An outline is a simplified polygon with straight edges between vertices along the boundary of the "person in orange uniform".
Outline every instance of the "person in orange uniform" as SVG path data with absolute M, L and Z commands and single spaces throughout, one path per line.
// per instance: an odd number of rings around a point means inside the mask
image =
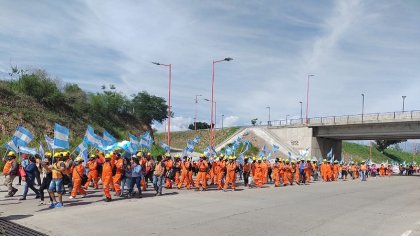
M 214 185 L 212 184 L 218 185 L 218 175 L 220 171 L 220 168 L 219 163 L 221 158 L 223 158 L 222 154 L 219 158 L 215 158 L 215 159 L 212 164 L 211 169 L 211 183 L 209 184 Z
M 115 160 L 114 162 L 115 174 L 113 177 L 113 182 L 115 190 L 115 196 L 121 196 L 121 183 L 123 172 L 124 160 L 121 158 L 121 154 L 119 153 L 115 153 Z
M 221 156 L 218 164 L 218 174 L 217 178 L 218 188 L 216 189 L 221 190 L 223 188 L 224 184 L 223 178 L 225 177 L 226 169 L 226 156 L 223 156 L 223 159 Z
M 333 181 L 337 181 L 338 179 L 339 167 L 338 160 L 335 160 L 333 166 Z
M 279 187 L 280 185 L 280 162 L 279 158 L 276 158 L 275 161 L 276 162 L 272 164 L 272 168 L 273 174 L 274 185 L 275 187 Z
M 88 170 L 88 176 L 87 174 L 88 179 L 84 187 L 87 190 L 91 182 L 93 182 L 94 189 L 98 189 L 98 182 L 99 180 L 97 166 L 98 168 L 97 160 L 97 156 L 95 155 L 90 155 L 90 156 L 89 160 L 87 164 Z M 74 177 L 74 174 L 73 175 Z
M 387 166 L 387 176 L 390 177 L 391 175 L 392 170 L 391 172 L 391 166 L 389 163 Z
M 305 169 L 305 173 L 306 183 L 310 183 L 311 178 L 313 170 L 313 167 L 311 163 L 311 161 L 308 157 L 307 162 L 307 168 Z
M 72 177 L 73 183 L 73 187 L 71 193 L 71 197 L 70 195 L 69 199 L 75 199 L 78 192 L 79 193 L 82 195 L 82 198 L 86 196 L 86 192 L 85 191 L 82 187 L 82 176 L 84 175 L 84 171 L 85 167 L 83 164 L 83 158 L 79 156 L 75 159 L 75 164 L 73 170 Z
M 174 168 L 175 174 L 175 183 L 176 187 L 178 187 L 180 183 L 181 169 L 181 160 L 179 155 L 177 153 L 174 157 L 173 170 Z
M 7 155 L 7 160 L 5 164 L 3 169 L 3 173 L 5 177 L 4 184 L 8 189 L 8 193 L 7 197 L 13 197 L 19 189 L 13 187 L 13 182 L 14 178 L 18 175 L 19 169 L 18 164 L 16 160 L 16 156 L 15 152 L 11 151 L 9 151 Z
M 181 163 L 181 173 L 178 185 L 177 186 L 178 189 L 181 189 L 183 184 L 187 189 L 190 189 L 191 183 L 190 185 L 189 172 L 192 168 L 192 167 L 191 163 L 187 160 L 188 158 L 189 157 L 185 156 L 182 158 L 184 159 Z
M 284 173 L 283 180 L 284 186 L 286 186 L 290 184 L 292 184 L 292 165 L 291 165 L 289 160 L 287 159 L 286 159 L 284 167 Z
M 293 161 L 292 160 L 292 164 L 293 170 L 292 168 L 293 174 L 293 178 L 292 185 L 293 183 L 294 182 L 299 185 L 300 185 L 300 175 L 299 164 L 300 166 L 299 160 L 297 164 Z M 302 158 L 301 162 L 303 163 L 304 161 Z
M 206 156 L 203 154 L 202 154 L 198 163 L 196 164 L 198 169 L 198 173 L 196 179 L 196 191 L 199 191 L 200 189 L 200 184 L 201 186 L 203 191 L 206 191 L 207 189 L 207 181 L 206 177 L 208 168 L 208 163 L 206 160 Z
M 257 162 L 255 164 L 255 173 L 253 177 L 255 182 L 256 187 L 261 188 L 263 184 L 263 174 L 264 172 L 262 163 L 262 159 L 260 156 L 258 159 L 257 157 Z
M 173 162 L 171 158 L 171 155 L 167 153 L 165 156 L 166 160 L 165 161 L 165 167 L 166 173 L 170 173 L 169 172 L 173 167 Z M 166 178 L 165 181 L 165 188 L 170 189 L 172 188 L 172 180 L 168 178 Z
M 265 184 L 267 183 L 268 177 L 268 171 L 269 163 L 267 163 L 266 157 L 262 157 L 262 161 L 263 160 L 261 164 L 262 170 L 262 183 Z
M 360 170 L 362 178 L 362 181 L 366 181 L 367 179 L 367 164 L 366 166 L 365 161 L 362 161 L 361 163 Z
M 235 191 L 236 185 L 236 171 L 238 170 L 238 166 L 235 160 L 235 157 L 230 155 L 228 163 L 226 165 L 226 180 L 224 186 L 224 191 L 226 191 L 229 186 L 230 183 L 233 191 Z
M 244 163 L 240 165 L 242 165 L 243 177 L 244 181 L 244 185 L 245 187 L 249 187 L 249 179 L 251 172 L 251 163 L 249 163 L 249 158 L 250 157 L 246 156 L 244 158 Z
M 330 168 L 328 164 L 326 159 L 324 159 L 322 164 L 321 165 L 320 170 L 321 174 L 321 178 L 323 179 L 324 182 L 330 181 L 328 179 L 328 169 Z
M 111 161 L 112 157 L 112 155 L 110 154 L 106 154 L 105 157 L 105 161 L 103 165 L 102 176 L 101 176 L 103 187 L 103 189 L 105 197 L 105 201 L 108 202 L 112 200 L 110 192 L 111 185 L 113 181 L 112 178 L 113 178 L 112 173 L 113 165 Z
M 385 175 L 385 169 L 384 164 L 381 164 L 380 168 L 379 169 L 379 173 L 380 177 L 384 177 Z

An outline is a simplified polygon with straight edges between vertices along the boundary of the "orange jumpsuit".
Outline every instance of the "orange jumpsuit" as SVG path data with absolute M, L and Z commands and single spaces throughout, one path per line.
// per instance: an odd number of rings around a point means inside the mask
M 228 162 L 226 165 L 226 169 L 227 171 L 226 176 L 226 180 L 224 185 L 224 189 L 225 191 L 228 187 L 230 183 L 233 191 L 236 187 L 236 171 L 238 166 L 237 166 L 236 162 Z
M 329 172 L 328 170 L 330 169 L 329 164 L 325 163 L 322 163 L 320 168 L 321 174 L 321 176 L 324 182 L 325 180 L 325 182 L 329 181 L 328 172 Z
M 218 163 L 217 165 L 217 161 L 213 161 L 210 171 L 210 185 L 212 185 L 217 182 L 217 175 L 216 171 Z
M 111 162 L 106 162 L 103 164 L 102 177 L 103 189 L 105 197 L 110 199 L 111 197 L 110 193 L 110 189 L 112 181 L 112 172 L 113 164 L 112 166 Z
M 173 167 L 174 168 L 176 172 L 175 173 L 175 186 L 179 186 L 180 182 L 181 170 L 181 161 L 179 160 L 174 162 Z
M 382 163 L 379 169 L 379 173 L 380 177 L 386 176 L 385 175 L 385 168 L 383 164 Z
M 390 165 L 388 165 L 387 170 L 387 176 L 390 177 L 391 175 L 391 169 Z
M 201 183 L 203 190 L 207 190 L 207 181 L 206 177 L 208 168 L 208 164 L 206 160 L 202 160 L 197 163 L 198 171 L 197 177 L 196 180 L 196 187 L 198 191 L 200 188 L 200 183 Z
M 120 195 L 121 193 L 121 181 L 122 177 L 123 165 L 124 163 L 122 158 L 118 158 L 120 159 L 115 160 L 116 172 L 115 176 L 113 176 L 113 182 L 116 193 L 116 195 Z
M 84 173 L 84 168 L 83 164 L 78 164 L 77 166 L 73 168 L 72 178 L 73 182 L 73 187 L 71 192 L 71 196 L 74 198 L 76 197 L 77 193 L 80 193 L 82 195 L 86 195 L 86 193 L 84 189 L 82 187 L 82 177 Z
M 172 169 L 173 165 L 173 161 L 171 160 L 169 160 L 165 162 L 165 166 L 166 172 L 168 172 Z M 165 187 L 171 189 L 172 187 L 172 180 L 168 178 L 165 178 Z
M 97 161 L 96 159 L 91 159 L 87 162 L 88 170 L 88 179 L 84 187 L 85 187 L 87 190 L 92 180 L 93 182 L 95 190 L 96 189 L 98 189 L 98 183 L 99 179 L 98 175 L 97 166 L 98 166 Z
M 295 164 L 294 171 L 295 169 L 294 174 L 294 182 L 298 184 L 300 184 L 300 174 L 299 165 L 301 164 L 297 164 L 296 166 Z
M 284 173 L 283 178 L 284 186 L 286 186 L 290 184 L 292 184 L 292 165 L 291 167 L 290 163 L 286 163 L 284 166 Z
M 146 165 L 147 161 L 145 157 L 141 157 L 140 162 L 139 162 L 141 166 L 142 170 L 143 178 L 141 178 L 141 183 L 142 191 L 146 191 L 147 185 L 146 187 L 146 182 L 145 178 L 147 170 L 146 169 Z
M 192 168 L 189 170 L 188 174 L 189 182 L 192 188 L 194 187 L 193 173 L 193 171 L 194 173 L 193 168 L 195 168 L 197 167 L 196 163 L 195 163 L 191 161 L 190 162 Z
M 257 187 L 261 188 L 263 184 L 263 168 L 262 163 L 258 162 L 256 163 L 255 164 L 255 172 L 254 179 L 256 187 Z
M 262 170 L 262 183 L 265 184 L 267 183 L 268 175 L 268 166 L 269 164 L 265 161 L 264 160 L 261 164 Z
M 182 183 L 188 189 L 190 189 L 190 186 L 189 171 L 191 168 L 191 163 L 188 161 L 183 161 L 181 164 L 181 172 L 180 179 L 178 185 L 177 184 L 178 189 L 182 188 Z
M 338 164 L 334 164 L 333 167 L 333 180 L 336 181 L 337 181 L 338 178 L 339 166 Z
M 280 185 L 280 163 L 276 162 L 272 164 L 273 176 L 274 183 L 276 187 L 279 187 Z
M 218 170 L 217 182 L 218 184 L 218 189 L 221 190 L 223 186 L 223 178 L 225 174 L 226 168 L 226 161 L 219 161 L 218 166 L 219 167 Z
M 307 168 L 305 169 L 305 173 L 306 183 L 309 183 L 311 179 L 313 168 L 312 164 L 309 162 L 307 162 Z

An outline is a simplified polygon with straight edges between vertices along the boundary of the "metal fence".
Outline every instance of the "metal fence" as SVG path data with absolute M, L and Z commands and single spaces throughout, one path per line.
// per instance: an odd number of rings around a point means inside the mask
M 318 117 L 308 118 L 307 124 L 305 118 L 299 119 L 277 120 L 271 121 L 271 126 L 296 126 L 294 127 L 303 126 L 312 126 L 335 125 L 360 124 L 369 123 L 376 123 L 395 122 L 416 121 L 420 121 L 420 110 L 412 110 L 414 111 L 396 112 L 376 113 L 362 114 L 352 115 L 334 116 Z

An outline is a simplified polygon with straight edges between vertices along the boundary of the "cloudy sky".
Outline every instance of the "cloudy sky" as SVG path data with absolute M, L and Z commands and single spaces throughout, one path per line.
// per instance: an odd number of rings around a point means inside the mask
M 42 68 L 65 82 L 77 83 L 86 90 L 93 92 L 100 91 L 100 84 L 115 84 L 118 90 L 128 95 L 144 90 L 166 98 L 168 69 L 154 65 L 149 62 L 172 63 L 172 109 L 175 114 L 172 129 L 184 129 L 193 121 L 196 95 L 200 94 L 204 98 L 210 98 L 212 60 L 233 57 L 233 61 L 216 64 L 215 83 L 215 99 L 217 103 L 217 126 L 221 125 L 222 113 L 225 118 L 225 126 L 250 124 L 250 119 L 257 118 L 265 123 L 268 118 L 267 106 L 271 106 L 271 120 L 282 120 L 287 115 L 300 118 L 300 100 L 305 114 L 307 74 L 315 74 L 311 79 L 309 116 L 323 116 L 361 113 L 362 93 L 365 94 L 365 113 L 393 111 L 402 110 L 402 95 L 406 95 L 406 110 L 420 109 L 420 0 L 401 0 L 297 1 L 242 1 L 238 0 L 226 1 L 161 0 L 157 1 L 65 1 L 44 0 L 34 1 L 15 0 L 0 2 L 0 75 L 5 78 L 11 64 L 23 67 Z M 197 105 L 198 120 L 209 122 L 210 103 L 201 99 Z

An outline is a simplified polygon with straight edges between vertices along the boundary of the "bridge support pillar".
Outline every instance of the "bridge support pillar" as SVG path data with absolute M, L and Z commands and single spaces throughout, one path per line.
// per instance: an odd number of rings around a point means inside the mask
M 342 148 L 342 141 L 340 140 L 334 139 L 322 138 L 312 137 L 311 153 L 312 157 L 316 157 L 319 159 L 321 156 L 323 160 L 327 157 L 327 153 L 331 150 L 332 147 L 335 160 L 341 160 Z

